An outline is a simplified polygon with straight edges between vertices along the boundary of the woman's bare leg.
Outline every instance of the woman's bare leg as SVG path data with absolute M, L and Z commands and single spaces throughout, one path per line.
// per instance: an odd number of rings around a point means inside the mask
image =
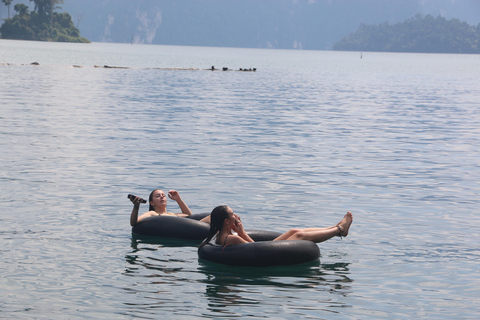
M 207 216 L 199 221 L 204 222 L 210 224 L 211 220 L 210 215 Z
M 276 239 L 274 240 L 284 240 L 286 239 L 294 233 L 297 232 L 313 232 L 326 231 L 329 229 L 335 229 L 338 233 L 338 229 L 337 226 L 338 226 L 346 221 L 352 214 L 349 212 L 347 212 L 342 220 L 335 225 L 334 226 L 319 228 L 300 228 L 292 229 L 280 236 Z M 288 236 L 285 235 L 289 234 L 288 235 Z M 281 237 L 282 239 L 279 238 Z
M 352 216 L 352 212 L 348 211 L 340 222 L 333 226 L 324 228 L 304 228 L 300 230 L 307 232 L 316 231 L 321 231 L 329 229 L 334 229 L 338 230 L 337 226 L 338 226 L 342 223 L 343 223 L 347 220 Z M 347 233 L 348 235 L 348 232 Z M 346 238 L 346 235 L 345 236 Z
M 347 212 L 342 220 L 335 225 L 334 226 L 319 228 L 301 228 L 300 230 L 304 232 L 309 232 L 324 231 L 330 229 L 334 229 L 338 231 L 337 225 L 338 226 L 345 221 L 352 215 L 351 212 Z
M 297 229 L 293 229 L 274 240 L 309 240 L 317 243 L 325 241 L 333 237 L 338 235 L 343 236 L 347 236 L 350 227 L 353 221 L 353 216 L 351 212 L 347 212 L 347 213 L 339 224 L 329 228 L 317 228 Z
M 302 230 L 300 229 L 290 229 L 290 230 L 276 238 L 272 241 L 281 240 L 286 240 L 293 236 L 295 234 Z

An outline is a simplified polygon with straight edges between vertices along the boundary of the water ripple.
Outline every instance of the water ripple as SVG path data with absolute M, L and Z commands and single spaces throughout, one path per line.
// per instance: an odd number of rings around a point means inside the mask
M 369 59 L 354 59 L 350 53 L 225 49 L 151 46 L 144 48 L 111 44 L 93 44 L 89 47 L 1 40 L 4 57 L 14 63 L 29 53 L 46 59 L 41 68 L 24 65 L 0 65 L 2 77 L 0 127 L 2 209 L 0 238 L 3 242 L 0 287 L 0 312 L 7 318 L 158 318 L 176 316 L 180 318 L 354 319 L 365 318 L 475 318 L 479 311 L 475 298 L 480 295 L 478 273 L 480 222 L 478 215 L 480 122 L 477 110 L 479 66 L 477 57 L 448 55 L 369 54 Z M 179 190 L 193 212 L 205 212 L 224 202 L 234 208 L 246 225 L 283 232 L 293 227 L 328 226 L 336 224 L 347 210 L 354 211 L 355 219 L 349 237 L 320 243 L 321 261 L 307 266 L 262 270 L 227 268 L 198 261 L 195 243 L 132 236 L 128 221 L 131 208 L 125 195 L 132 192 L 145 197 L 156 187 Z M 146 69 L 153 55 L 165 67 L 186 62 L 172 57 L 189 57 L 191 63 L 205 64 L 208 59 L 196 56 L 199 52 L 229 64 L 257 65 L 256 73 L 159 70 Z M 126 64 L 143 69 L 61 68 L 52 65 L 72 65 L 71 58 L 98 65 L 96 52 L 104 52 L 113 66 Z M 52 47 L 64 57 L 52 62 Z

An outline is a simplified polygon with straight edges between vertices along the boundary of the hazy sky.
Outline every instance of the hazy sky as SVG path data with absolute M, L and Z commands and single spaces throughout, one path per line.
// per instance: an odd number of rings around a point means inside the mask
M 63 9 L 71 14 L 74 24 L 78 26 L 82 35 L 92 41 L 109 42 L 186 45 L 302 49 L 331 49 L 334 43 L 356 30 L 361 23 L 367 24 L 392 23 L 402 22 L 418 14 L 441 15 L 448 19 L 457 18 L 470 24 L 477 25 L 480 21 L 480 0 L 179 0 L 64 0 Z M 33 3 L 27 0 L 14 0 L 11 10 L 13 15 L 13 5 L 20 2 L 28 4 L 33 10 Z M 6 19 L 7 9 L 1 2 L 0 7 L 0 16 Z

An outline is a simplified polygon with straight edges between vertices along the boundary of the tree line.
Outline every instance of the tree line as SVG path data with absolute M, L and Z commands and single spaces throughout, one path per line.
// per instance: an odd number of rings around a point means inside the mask
M 8 8 L 8 14 L 9 18 L 4 19 L 4 23 L 0 27 L 0 32 L 3 39 L 31 40 L 44 41 L 71 42 L 82 42 L 86 43 L 90 42 L 88 39 L 81 37 L 79 29 L 74 26 L 71 16 L 67 13 L 59 13 L 54 11 L 61 8 L 57 5 L 63 4 L 63 0 L 29 0 L 35 4 L 34 10 L 30 11 L 27 5 L 20 3 L 14 5 L 14 10 L 17 14 L 10 18 L 10 6 L 14 0 L 1 0 Z
M 456 19 L 447 20 L 443 17 L 439 16 L 436 18 L 430 15 L 424 16 L 420 14 L 404 22 L 391 25 L 387 22 L 377 25 L 369 25 L 361 24 L 357 31 L 347 36 L 333 46 L 333 50 L 354 51 L 402 52 L 445 53 L 455 53 L 476 54 L 480 53 L 480 24 L 473 26 Z

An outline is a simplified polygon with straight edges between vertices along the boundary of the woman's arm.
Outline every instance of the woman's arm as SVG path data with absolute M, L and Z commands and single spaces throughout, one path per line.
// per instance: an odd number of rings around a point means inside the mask
M 177 202 L 182 212 L 181 214 L 177 214 L 177 215 L 182 216 L 188 216 L 192 215 L 192 212 L 182 199 L 179 194 L 176 190 L 170 190 L 168 193 L 169 198 Z
M 143 214 L 139 217 L 138 215 L 140 206 L 140 204 L 143 199 L 139 197 L 135 197 L 130 199 L 134 206 L 132 210 L 132 211 L 130 219 L 130 223 L 132 227 L 145 218 L 156 215 L 156 211 L 149 211 Z
M 232 234 L 228 236 L 225 243 L 227 245 L 233 245 L 247 243 L 253 242 L 253 239 L 252 241 L 248 241 L 244 239 L 238 235 L 236 235 Z
M 238 238 L 239 237 L 246 242 L 254 242 L 254 241 L 244 230 L 243 225 L 241 221 L 240 217 L 234 214 L 235 220 L 235 224 L 232 229 L 238 234 Z
M 133 207 L 130 219 L 130 223 L 132 227 L 136 225 L 138 221 L 138 214 L 140 206 L 140 198 L 138 197 L 134 197 L 136 198 L 131 199 L 131 201 L 134 205 L 134 207 Z

